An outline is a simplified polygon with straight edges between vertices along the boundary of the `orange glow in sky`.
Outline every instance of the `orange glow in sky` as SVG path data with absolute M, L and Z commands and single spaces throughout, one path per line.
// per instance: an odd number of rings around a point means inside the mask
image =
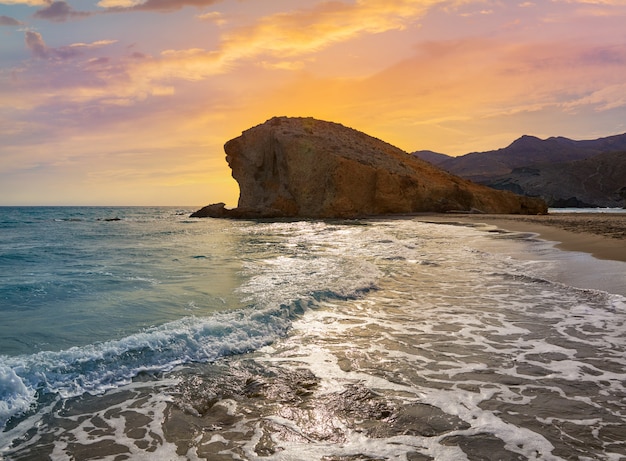
M 493 1 L 489 0 L 324 0 L 0 0 L 0 205 L 202 205 L 220 201 L 235 206 L 239 190 L 224 159 L 223 144 L 246 129 L 277 115 L 308 116 L 338 122 L 385 140 L 409 152 L 424 149 L 455 155 L 504 147 L 523 134 L 590 139 L 626 132 L 626 0 Z

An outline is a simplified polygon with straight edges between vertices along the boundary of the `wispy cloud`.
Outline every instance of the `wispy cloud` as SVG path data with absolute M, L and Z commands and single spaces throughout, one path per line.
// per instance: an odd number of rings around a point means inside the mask
M 211 22 L 219 26 L 224 26 L 227 22 L 222 13 L 215 11 L 209 12 L 197 15 L 197 18 L 203 21 Z
M 52 48 L 47 45 L 39 32 L 29 31 L 25 31 L 25 43 L 27 47 L 31 52 L 34 57 L 44 59 L 54 58 L 61 59 L 69 59 L 80 55 L 82 50 L 101 47 L 113 44 L 117 42 L 117 40 L 101 40 L 90 43 L 84 43 L 80 42 L 71 44 L 67 46 L 56 48 Z
M 626 0 L 553 0 L 553 1 L 565 3 L 584 4 L 600 5 L 619 6 L 626 6 Z
M 210 6 L 219 3 L 224 0 L 100 0 L 97 4 L 98 7 L 103 8 L 108 12 L 151 11 L 167 13 L 179 10 L 187 6 L 193 6 L 199 8 Z M 23 5 L 43 7 L 35 13 L 33 17 L 58 22 L 64 22 L 69 20 L 80 19 L 93 15 L 97 11 L 80 11 L 73 8 L 67 1 L 63 0 L 0 0 L 0 4 L 11 5 Z
M 436 5 L 438 1 L 427 2 L 375 0 L 360 0 L 355 3 L 324 2 L 308 9 L 301 9 L 267 16 L 248 26 L 235 27 L 225 31 L 218 47 L 212 50 L 197 48 L 164 50 L 159 55 L 146 57 L 140 60 L 124 59 L 123 79 L 118 82 L 126 88 L 125 94 L 132 94 L 134 86 L 139 94 L 145 95 L 148 87 L 154 86 L 156 94 L 164 94 L 163 88 L 170 88 L 169 84 L 163 84 L 174 79 L 197 81 L 230 71 L 239 65 L 249 62 L 264 68 L 290 70 L 302 68 L 303 58 L 339 42 L 343 42 L 365 34 L 374 34 L 406 28 L 428 11 L 428 5 Z M 190 5 L 190 1 L 180 2 L 167 1 L 161 6 Z M 107 81 L 112 91 L 117 93 L 121 90 L 110 77 Z M 222 16 L 210 14 L 206 17 L 219 20 Z
M 297 69 L 302 66 L 302 57 L 322 50 L 336 43 L 347 41 L 366 34 L 375 34 L 407 28 L 427 11 L 429 7 L 441 2 L 437 1 L 416 2 L 409 0 L 359 0 L 355 3 L 331 2 L 322 2 L 308 9 L 297 9 L 290 12 L 269 15 L 248 26 L 235 27 L 225 31 L 219 46 L 215 50 L 193 49 L 164 51 L 159 59 L 146 63 L 150 67 L 139 70 L 143 75 L 152 78 L 177 78 L 197 80 L 220 73 L 232 70 L 233 66 L 252 60 L 267 68 Z M 209 13 L 208 18 L 218 19 L 221 17 Z
M 390 1 L 386 0 L 359 0 L 353 3 L 333 2 L 323 2 L 309 9 L 302 9 L 266 17 L 249 27 L 237 29 L 226 36 L 223 48 L 226 53 L 240 56 L 264 54 L 296 55 L 318 51 L 334 43 L 345 41 L 366 33 L 374 34 L 388 31 L 405 29 L 413 21 L 417 20 L 434 5 L 441 3 L 440 1 L 422 1 L 418 2 L 407 0 Z
M 626 107 L 626 83 L 617 83 L 591 92 L 583 97 L 564 103 L 563 107 L 570 111 L 575 111 L 584 107 L 587 106 L 593 107 L 596 112 L 601 112 L 622 107 Z
M 356 117 L 364 129 L 371 123 L 372 115 L 368 108 L 375 107 L 384 117 L 385 129 L 377 117 L 371 131 L 387 129 L 390 134 L 381 133 L 382 138 L 403 146 L 415 145 L 420 135 L 432 138 L 443 132 L 441 143 L 448 143 L 444 135 L 454 126 L 470 127 L 468 131 L 455 133 L 456 139 L 476 137 L 477 146 L 481 141 L 471 129 L 483 124 L 503 124 L 507 120 L 529 120 L 533 114 L 552 113 L 556 117 L 565 110 L 569 112 L 590 110 L 605 111 L 626 106 L 626 67 L 616 64 L 613 56 L 620 53 L 612 49 L 608 60 L 589 61 L 598 49 L 591 45 L 584 47 L 579 43 L 541 41 L 525 43 L 510 42 L 499 37 L 487 38 L 468 38 L 426 43 L 416 48 L 415 55 L 368 78 L 344 80 L 302 78 L 268 98 L 279 113 L 297 113 L 299 105 L 307 108 L 310 112 L 343 118 Z M 396 127 L 418 126 L 419 130 L 407 132 Z M 465 147 L 461 146 L 455 153 L 463 153 Z
M 470 17 L 480 15 L 489 15 L 494 14 L 494 10 L 492 9 L 484 9 L 480 10 L 470 12 L 462 13 L 461 12 L 460 16 L 465 17 Z
M 20 5 L 37 6 L 48 5 L 50 2 L 50 0 L 0 0 L 0 4 L 11 5 Z
M 95 48 L 110 45 L 118 42 L 118 40 L 101 40 L 90 43 L 86 43 L 80 42 L 69 45 L 69 47 L 74 48 Z
M 201 81 L 221 74 L 235 72 L 238 67 L 249 65 L 264 69 L 288 71 L 303 69 L 318 53 L 335 44 L 349 41 L 362 36 L 380 34 L 390 31 L 402 31 L 416 25 L 431 8 L 452 5 L 442 1 L 380 0 L 359 0 L 353 3 L 324 1 L 309 8 L 300 8 L 259 18 L 254 24 L 224 29 L 221 40 L 214 49 L 191 48 L 166 50 L 154 55 L 133 54 L 117 58 L 98 56 L 76 64 L 71 71 L 54 70 L 71 84 L 76 85 L 75 91 L 59 94 L 54 98 L 77 102 L 98 101 L 104 104 L 129 105 L 150 97 L 176 94 L 177 81 Z M 492 90 L 522 88 L 537 95 L 560 89 L 558 85 L 544 84 L 546 92 L 532 90 L 523 82 L 556 81 L 557 71 L 571 75 L 571 66 L 587 69 L 624 61 L 624 51 L 613 48 L 585 48 L 575 62 L 570 50 L 548 44 L 527 49 L 497 40 L 485 42 L 469 41 L 423 42 L 419 49 L 422 57 L 413 61 L 420 64 L 410 68 L 402 75 L 386 74 L 387 81 L 398 80 L 397 88 L 405 86 L 422 87 L 424 92 L 435 94 L 454 74 L 460 77 L 454 82 L 460 93 L 448 97 L 467 99 L 465 78 L 474 68 L 485 74 L 475 82 L 490 82 Z M 26 43 L 33 56 L 42 59 L 66 60 L 90 49 L 112 44 L 113 40 L 88 43 L 76 43 L 57 48 L 48 47 L 39 33 L 30 31 L 26 33 Z M 111 5 L 115 1 L 119 8 L 151 7 L 170 8 L 188 5 L 205 5 L 216 1 L 163 0 L 138 3 L 131 0 L 102 0 L 101 5 Z M 199 16 L 204 20 L 221 21 L 223 17 L 215 11 Z M 407 79 L 407 75 L 420 75 L 419 81 Z M 592 70 L 586 70 L 575 75 L 587 76 Z M 458 6 L 467 2 L 456 2 Z
M 223 0 L 101 0 L 98 4 L 100 7 L 109 9 L 111 11 L 146 11 L 169 12 L 175 11 L 187 6 L 204 7 L 216 4 Z

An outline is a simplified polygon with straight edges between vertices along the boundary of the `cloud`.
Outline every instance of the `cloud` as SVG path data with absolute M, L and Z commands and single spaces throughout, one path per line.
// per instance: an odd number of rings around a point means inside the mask
M 267 15 L 250 25 L 228 29 L 214 49 L 184 49 L 166 50 L 156 55 L 139 55 L 130 47 L 126 56 L 117 57 L 95 53 L 95 49 L 113 42 L 76 43 L 58 48 L 48 46 L 40 32 L 26 31 L 26 46 L 36 60 L 23 67 L 14 88 L 33 90 L 19 92 L 22 109 L 38 115 L 41 124 L 50 124 L 51 114 L 69 122 L 62 126 L 73 126 L 89 119 L 95 124 L 98 120 L 118 117 L 122 114 L 144 113 L 148 107 L 168 107 L 173 97 L 189 97 L 189 105 L 197 105 L 199 86 L 188 83 L 209 79 L 221 89 L 218 96 L 240 94 L 242 86 L 253 93 L 249 85 L 267 85 L 275 89 L 283 78 L 289 78 L 290 70 L 303 68 L 316 58 L 314 53 L 336 44 L 364 36 L 409 28 L 427 12 L 429 5 L 437 5 L 441 1 L 417 2 L 410 0 L 360 0 L 353 2 L 323 2 L 308 8 L 299 8 L 283 13 Z M 208 4 L 207 2 L 171 1 L 156 3 L 152 1 L 142 3 L 143 7 Z M 240 106 L 244 103 L 229 101 L 219 107 Z M 118 5 L 133 6 L 125 0 L 115 0 Z M 216 15 L 208 15 L 207 19 L 221 19 Z M 248 120 L 251 124 L 257 116 L 250 115 Z M 0 92 L 10 94 L 9 86 Z
M 76 43 L 69 45 L 69 47 L 74 48 L 93 48 L 110 45 L 118 42 L 118 40 L 100 40 L 90 43 L 81 43 L 83 42 Z
M 255 84 L 276 86 L 279 79 L 295 78 L 310 65 L 323 59 L 319 52 L 338 44 L 371 35 L 406 30 L 410 40 L 416 37 L 411 31 L 431 8 L 443 5 L 442 1 L 380 0 L 357 0 L 353 2 L 323 2 L 310 7 L 269 15 L 250 25 L 230 28 L 223 33 L 221 42 L 212 50 L 197 48 L 167 50 L 155 55 L 130 54 L 122 57 L 95 55 L 90 50 L 112 44 L 112 40 L 73 44 L 58 48 L 49 48 L 39 33 L 27 32 L 27 47 L 36 58 L 64 61 L 65 66 L 56 66 L 46 78 L 55 89 L 54 103 L 65 103 L 70 111 L 78 111 L 92 104 L 105 112 L 108 107 L 144 106 L 148 100 L 182 94 L 188 82 L 222 78 L 220 85 L 247 84 L 238 70 L 245 69 L 245 76 L 255 74 Z M 607 64 L 617 68 L 624 56 L 617 48 L 593 49 L 576 44 L 545 42 L 535 46 L 498 39 L 422 42 L 412 59 L 369 80 L 369 89 L 359 86 L 365 75 L 344 85 L 331 77 L 309 91 L 294 90 L 289 100 L 302 102 L 301 107 L 339 107 L 341 100 L 345 106 L 364 105 L 363 114 L 380 93 L 390 96 L 380 103 L 381 112 L 388 111 L 391 116 L 408 117 L 418 105 L 424 119 L 438 119 L 456 111 L 455 107 L 465 108 L 459 117 L 477 117 L 485 114 L 514 113 L 558 104 L 594 90 L 590 85 L 596 81 L 605 86 L 614 83 L 604 75 Z M 219 14 L 207 13 L 205 20 L 220 20 Z M 89 58 L 69 62 L 69 58 L 84 54 Z M 170 6 L 192 3 L 167 1 Z M 319 95 L 333 93 L 333 100 Z M 375 64 L 370 69 L 380 69 L 383 65 Z M 312 94 L 310 100 L 302 94 Z M 121 4 L 128 0 L 114 0 Z
M 470 17 L 480 15 L 489 15 L 494 14 L 494 10 L 490 9 L 488 10 L 482 9 L 484 10 L 480 10 L 464 13 L 460 13 L 461 18 L 462 17 Z
M 581 53 L 580 60 L 581 64 L 586 65 L 611 66 L 613 65 L 620 66 L 626 65 L 626 45 L 610 45 L 612 46 L 595 47 Z
M 564 3 L 587 4 L 597 5 L 620 6 L 626 6 L 626 0 L 552 0 L 555 1 Z
M 82 50 L 101 47 L 116 43 L 118 40 L 102 40 L 89 43 L 75 43 L 68 46 L 53 48 L 47 46 L 41 34 L 33 31 L 26 31 L 25 36 L 25 42 L 27 47 L 31 52 L 34 57 L 44 59 L 54 58 L 59 59 L 68 59 L 80 55 Z
M 13 5 L 19 5 L 38 6 L 47 5 L 51 2 L 48 0 L 0 0 L 0 4 Z
M 176 81 L 198 81 L 230 72 L 237 66 L 251 66 L 261 69 L 285 72 L 301 69 L 314 58 L 313 54 L 336 43 L 348 41 L 361 36 L 408 28 L 433 6 L 440 4 L 441 0 L 415 2 L 414 0 L 358 0 L 354 3 L 326 1 L 309 8 L 299 8 L 289 12 L 269 15 L 248 26 L 234 27 L 228 30 L 217 47 L 212 50 L 194 48 L 164 51 L 155 56 L 143 55 L 139 60 L 132 55 L 111 59 L 94 59 L 77 62 L 71 66 L 55 68 L 52 74 L 47 74 L 47 81 L 54 81 L 58 87 L 56 101 L 63 99 L 73 103 L 121 101 L 125 104 L 144 100 L 150 96 L 171 95 L 176 87 L 185 83 Z M 48 47 L 39 32 L 27 31 L 26 45 L 33 57 L 45 60 L 68 60 L 88 52 L 92 48 L 112 42 L 84 44 L 79 43 L 57 48 Z M 102 0 L 105 5 L 117 4 L 126 8 L 170 8 L 188 5 L 207 5 L 218 0 L 149 0 L 140 4 L 129 0 Z M 65 18 L 68 10 L 64 7 L 58 7 L 57 18 Z M 206 18 L 221 19 L 218 15 L 209 14 Z M 75 91 L 61 91 L 74 85 Z M 33 81 L 38 77 L 31 75 Z
M 404 29 L 417 20 L 432 6 L 441 3 L 440 1 L 422 1 L 400 0 L 396 1 L 382 0 L 358 0 L 353 3 L 330 1 L 320 3 L 309 9 L 301 9 L 286 13 L 280 13 L 263 18 L 252 26 L 236 29 L 225 37 L 222 48 L 225 55 L 238 58 L 261 55 L 276 55 L 283 59 L 287 56 L 295 56 L 316 52 L 336 43 L 346 41 L 365 34 L 374 34 Z
M 290 12 L 274 14 L 261 18 L 252 25 L 232 28 L 223 35 L 218 47 L 213 50 L 196 48 L 173 50 L 165 50 L 155 57 L 127 63 L 127 81 L 129 85 L 136 83 L 143 93 L 151 81 L 155 86 L 172 79 L 198 81 L 233 70 L 237 66 L 252 65 L 267 69 L 295 70 L 301 68 L 311 54 L 324 49 L 336 43 L 343 42 L 365 35 L 405 29 L 422 16 L 428 9 L 428 5 L 440 4 L 440 0 L 417 2 L 410 0 L 359 0 L 355 3 L 324 2 L 307 9 L 301 8 Z M 192 4 L 188 2 L 167 2 L 167 4 Z
M 111 11 L 147 11 L 170 12 L 178 10 L 187 6 L 204 7 L 218 3 L 222 0 L 143 0 L 101 0 L 98 4 L 98 6 L 109 9 Z
M 626 107 L 626 84 L 621 83 L 608 86 L 592 92 L 578 99 L 563 104 L 563 107 L 567 110 L 576 112 L 576 109 L 586 106 L 593 106 L 597 112 L 601 112 L 622 107 Z
M 626 106 L 626 68 L 614 57 L 620 53 L 612 50 L 606 59 L 595 61 L 589 59 L 597 50 L 590 45 L 581 50 L 580 44 L 544 41 L 522 43 L 495 38 L 472 38 L 426 43 L 416 48 L 414 55 L 370 77 L 341 80 L 330 78 L 294 78 L 294 83 L 259 102 L 259 107 L 269 99 L 275 112 L 296 115 L 299 107 L 307 107 L 307 112 L 347 120 L 362 116 L 357 125 L 366 127 L 372 121 L 372 106 L 384 115 L 384 123 L 376 117 L 377 130 L 389 126 L 390 131 L 420 123 L 425 127 L 419 132 L 426 136 L 433 136 L 429 131 L 442 133 L 455 126 L 478 126 L 489 122 L 505 124 L 507 120 L 530 120 L 530 114 L 558 114 L 591 108 L 597 112 Z M 418 138 L 418 131 L 407 131 L 401 136 L 394 135 L 382 137 L 401 146 L 411 146 L 411 137 Z
M 207 12 L 209 13 L 204 13 L 197 16 L 198 19 L 211 22 L 219 26 L 221 26 L 227 23 L 223 16 L 220 12 Z
M 33 55 L 33 56 L 44 59 L 49 57 L 50 53 L 49 49 L 46 45 L 40 33 L 31 31 L 26 31 L 25 35 L 25 39 L 26 45 Z
M 11 17 L 3 15 L 0 15 L 0 26 L 18 26 L 23 25 L 23 23 Z
M 39 19 L 44 19 L 56 22 L 64 22 L 71 19 L 80 19 L 91 15 L 92 13 L 76 11 L 66 2 L 62 0 L 49 3 L 46 7 L 39 10 L 33 16 Z

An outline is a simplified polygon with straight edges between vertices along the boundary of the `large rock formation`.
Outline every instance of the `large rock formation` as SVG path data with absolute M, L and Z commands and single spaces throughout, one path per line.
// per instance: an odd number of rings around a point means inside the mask
M 387 143 L 339 124 L 308 118 L 275 117 L 265 123 L 247 130 L 239 137 L 225 143 L 226 159 L 240 187 L 238 207 L 233 210 L 225 209 L 224 204 L 214 204 L 200 210 L 191 216 L 236 217 L 277 217 L 338 218 L 420 212 L 477 211 L 492 213 L 536 214 L 547 212 L 546 204 L 540 199 L 519 196 L 510 192 L 494 190 L 468 181 L 443 171 Z

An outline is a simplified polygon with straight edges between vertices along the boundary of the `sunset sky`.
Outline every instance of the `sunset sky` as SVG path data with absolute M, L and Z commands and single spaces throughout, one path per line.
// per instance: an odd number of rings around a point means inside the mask
M 178 205 L 199 206 L 221 201 L 235 207 L 239 190 L 224 159 L 223 143 L 275 115 L 308 116 L 338 122 L 382 139 L 409 152 L 424 149 L 455 155 L 504 147 L 523 134 L 590 139 L 626 132 L 626 0 L 458 1 L 418 0 L 0 0 L 0 205 Z

